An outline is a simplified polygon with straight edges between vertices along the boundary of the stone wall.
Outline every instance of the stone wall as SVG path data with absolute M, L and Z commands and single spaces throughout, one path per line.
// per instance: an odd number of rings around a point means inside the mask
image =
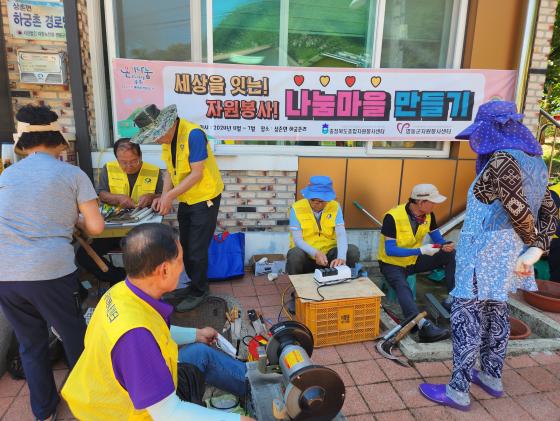
M 548 59 L 551 49 L 551 41 L 554 25 L 556 9 L 558 5 L 558 0 L 541 0 L 538 15 L 535 38 L 528 79 L 525 106 L 524 110 L 525 116 L 524 122 L 535 134 L 537 130 L 539 113 L 543 96 L 543 90 L 548 63 Z

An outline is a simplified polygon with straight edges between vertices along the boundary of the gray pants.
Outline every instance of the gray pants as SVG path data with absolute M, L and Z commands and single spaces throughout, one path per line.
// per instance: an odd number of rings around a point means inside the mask
M 297 247 L 293 247 L 288 252 L 286 269 L 288 274 L 297 274 L 312 273 L 317 268 L 321 267 L 301 249 Z M 358 247 L 349 243 L 346 258 L 346 265 L 353 268 L 359 260 L 360 254 Z M 337 248 L 335 247 L 330 249 L 326 255 L 329 263 L 337 258 Z

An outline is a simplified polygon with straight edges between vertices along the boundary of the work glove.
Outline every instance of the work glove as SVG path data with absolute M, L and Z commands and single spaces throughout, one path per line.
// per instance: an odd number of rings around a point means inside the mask
M 432 244 L 424 244 L 419 248 L 422 255 L 427 255 L 432 256 L 436 254 L 436 253 L 440 251 L 440 248 L 438 247 L 434 247 L 434 245 Z
M 544 251 L 537 247 L 529 247 L 523 254 L 518 257 L 516 264 L 515 272 L 521 275 L 531 275 L 533 270 L 532 266 L 540 259 Z

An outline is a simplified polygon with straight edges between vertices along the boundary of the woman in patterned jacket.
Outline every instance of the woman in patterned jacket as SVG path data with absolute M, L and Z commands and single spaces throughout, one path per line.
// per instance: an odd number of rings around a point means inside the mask
M 547 174 L 540 145 L 529 130 L 520 121 L 524 115 L 518 114 L 514 103 L 502 101 L 491 101 L 480 106 L 474 123 L 455 138 L 469 140 L 471 148 L 478 154 L 476 166 L 477 175 L 468 192 L 466 215 L 458 244 L 456 258 L 456 285 L 451 294 L 453 298 L 451 318 L 453 353 L 453 370 L 449 384 L 420 384 L 419 389 L 426 398 L 440 404 L 466 411 L 470 409 L 469 387 L 472 382 L 494 397 L 503 396 L 502 372 L 510 330 L 507 305 L 508 293 L 521 289 L 536 290 L 533 265 L 549 247 L 550 237 L 555 231 L 557 210 L 547 188 Z M 473 367 L 479 354 L 481 371 Z

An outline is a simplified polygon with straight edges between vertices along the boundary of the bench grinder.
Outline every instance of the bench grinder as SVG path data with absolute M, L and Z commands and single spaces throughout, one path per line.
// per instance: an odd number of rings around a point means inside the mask
M 344 383 L 336 372 L 329 368 L 313 364 L 310 358 L 314 346 L 312 332 L 304 325 L 295 321 L 286 321 L 274 325 L 270 330 L 271 336 L 266 347 L 259 347 L 259 362 L 248 363 L 248 376 L 251 389 L 253 414 L 259 420 L 328 420 L 339 419 L 338 414 L 343 405 L 345 397 Z

